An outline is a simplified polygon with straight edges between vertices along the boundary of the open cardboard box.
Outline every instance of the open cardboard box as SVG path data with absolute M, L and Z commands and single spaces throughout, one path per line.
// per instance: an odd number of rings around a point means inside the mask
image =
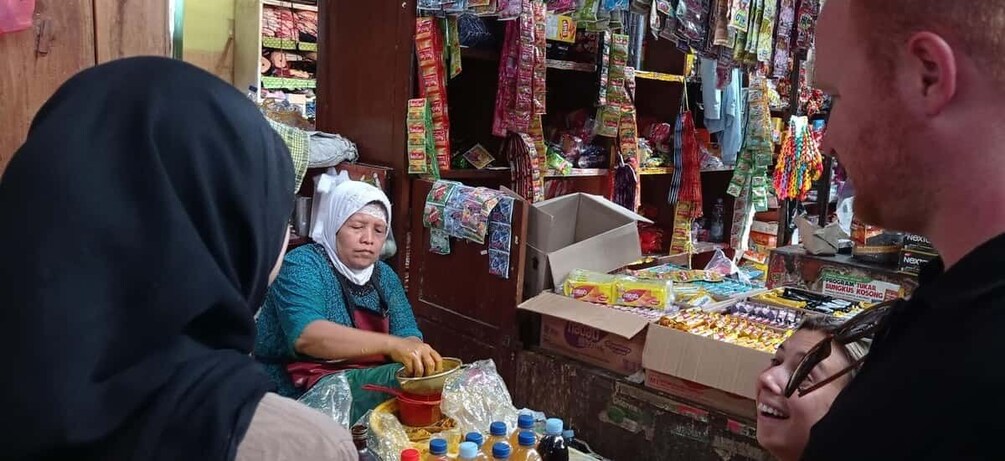
M 527 237 L 527 254 L 525 272 L 525 297 L 529 298 L 548 289 L 560 286 L 572 270 L 579 269 L 608 273 L 642 258 L 637 222 L 652 222 L 602 197 L 583 193 L 576 193 L 555 198 L 534 204 L 529 211 Z
M 649 324 L 648 320 L 637 315 L 591 304 L 548 292 L 544 292 L 517 307 L 522 310 L 542 314 L 540 343 L 543 348 L 621 374 L 631 374 L 641 370 L 646 339 L 645 330 Z
M 648 329 L 646 343 L 643 356 L 643 365 L 645 369 L 707 386 L 750 399 L 756 399 L 756 381 L 759 375 L 769 364 L 772 354 L 700 336 L 652 323 Z

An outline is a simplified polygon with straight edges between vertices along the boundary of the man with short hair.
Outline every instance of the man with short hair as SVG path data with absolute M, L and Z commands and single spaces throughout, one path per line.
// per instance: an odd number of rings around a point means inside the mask
M 836 400 L 827 416 L 814 426 L 804 460 L 921 459 L 966 459 L 1003 458 L 998 444 L 1005 407 L 1005 223 L 1005 0 L 828 0 L 818 24 L 816 84 L 835 97 L 823 149 L 834 152 L 855 185 L 856 217 L 874 225 L 928 236 L 944 258 L 926 269 L 913 299 L 894 309 L 876 336 L 871 353 L 856 378 Z

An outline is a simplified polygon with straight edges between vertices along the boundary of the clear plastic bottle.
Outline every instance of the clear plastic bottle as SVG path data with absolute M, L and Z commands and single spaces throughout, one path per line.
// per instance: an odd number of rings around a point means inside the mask
M 475 459 L 484 461 L 488 461 L 489 457 L 485 454 L 482 448 L 484 444 L 484 438 L 480 433 L 476 432 L 471 432 L 465 435 L 465 442 L 470 442 L 475 444 L 477 448 L 476 452 L 477 454 Z
M 510 445 L 506 443 L 502 442 L 498 442 L 493 446 L 492 450 L 493 456 L 493 460 L 502 461 L 507 461 L 510 459 L 511 451 Z
M 512 447 L 518 447 L 519 443 L 518 439 L 519 435 L 522 431 L 531 431 L 533 434 L 534 425 L 535 421 L 533 415 L 527 414 L 521 414 L 518 418 L 518 426 L 516 430 L 509 438 L 509 445 Z
M 425 461 L 449 461 L 450 459 L 447 455 L 447 451 L 448 445 L 446 440 L 437 438 L 435 438 L 430 440 L 429 445 L 429 453 Z
M 709 234 L 709 240 L 714 243 L 721 243 L 725 241 L 724 228 L 725 206 L 722 198 L 719 198 L 714 206 L 711 218 Z
M 546 424 L 545 435 L 538 446 L 538 451 L 543 461 L 569 461 L 569 455 L 568 448 L 562 434 L 564 426 L 562 419 L 552 418 L 547 420 Z
M 537 437 L 530 431 L 523 431 L 519 433 L 518 440 L 519 445 L 515 449 L 511 458 L 514 461 L 541 461 L 542 459 L 535 447 Z
M 489 436 L 485 441 L 483 447 L 483 451 L 487 453 L 491 451 L 495 444 L 500 442 L 509 444 L 507 425 L 503 422 L 497 421 L 492 423 L 491 424 L 489 430 Z

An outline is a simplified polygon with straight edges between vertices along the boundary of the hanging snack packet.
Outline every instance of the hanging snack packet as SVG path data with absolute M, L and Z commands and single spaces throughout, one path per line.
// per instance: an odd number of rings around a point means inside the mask
M 408 174 L 423 174 L 427 172 L 426 163 L 426 153 L 427 134 L 425 122 L 428 114 L 428 103 L 425 98 L 409 99 L 406 120 L 408 135 L 407 143 L 408 159 Z

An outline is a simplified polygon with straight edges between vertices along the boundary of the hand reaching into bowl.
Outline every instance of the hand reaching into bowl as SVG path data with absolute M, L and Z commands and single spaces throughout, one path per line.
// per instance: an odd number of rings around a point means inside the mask
M 395 339 L 390 348 L 390 358 L 394 361 L 400 363 L 404 366 L 406 376 L 413 377 L 420 377 L 429 376 L 443 371 L 443 365 L 441 356 L 430 346 L 417 338 L 411 337 L 409 338 L 393 338 Z

